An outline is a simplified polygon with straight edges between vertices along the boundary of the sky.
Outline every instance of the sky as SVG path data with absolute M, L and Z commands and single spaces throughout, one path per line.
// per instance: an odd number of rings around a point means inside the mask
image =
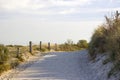
M 63 43 L 69 39 L 73 40 L 76 43 L 78 40 L 85 39 L 89 42 L 92 35 L 95 29 L 105 21 L 104 17 L 105 15 L 110 16 L 115 13 L 116 10 L 120 11 L 120 0 L 0 0 L 0 44 L 14 44 L 27 45 L 29 41 L 31 41 L 36 44 L 39 44 L 40 41 L 47 43 L 47 42 L 56 43 Z

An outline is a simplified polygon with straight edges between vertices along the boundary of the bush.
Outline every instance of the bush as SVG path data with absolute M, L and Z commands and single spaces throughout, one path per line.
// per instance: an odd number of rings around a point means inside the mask
M 72 40 L 68 39 L 70 40 L 67 40 L 64 44 L 60 44 L 58 50 L 61 51 L 72 51 L 86 49 L 88 46 L 88 44 L 86 40 L 79 40 L 77 44 L 74 44 Z
M 86 40 L 79 40 L 77 44 L 78 47 L 83 48 L 88 48 L 88 44 Z

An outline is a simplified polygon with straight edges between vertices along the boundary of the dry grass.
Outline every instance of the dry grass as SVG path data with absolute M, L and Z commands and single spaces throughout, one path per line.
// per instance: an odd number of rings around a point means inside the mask
M 90 56 L 94 59 L 95 57 L 98 53 L 109 52 L 109 61 L 112 61 L 115 65 L 112 69 L 109 74 L 109 76 L 117 70 L 119 70 L 120 72 L 120 16 L 118 15 L 120 15 L 117 11 L 116 13 L 113 17 L 112 15 L 112 18 L 105 17 L 106 19 L 106 23 L 103 25 L 102 25 L 97 29 L 95 31 L 90 42 L 89 46 L 89 50 Z

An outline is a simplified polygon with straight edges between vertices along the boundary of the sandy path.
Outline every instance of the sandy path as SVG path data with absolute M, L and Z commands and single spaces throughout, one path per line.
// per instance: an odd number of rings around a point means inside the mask
M 32 64 L 30 60 L 31 66 L 28 66 L 25 70 L 21 71 L 18 71 L 19 73 L 13 76 L 12 79 L 10 77 L 10 80 L 116 80 L 120 80 L 119 73 L 116 78 L 114 75 L 110 77 L 112 78 L 108 78 L 108 74 L 111 69 L 113 65 L 111 62 L 110 62 L 105 65 L 103 65 L 103 61 L 107 59 L 108 58 L 107 54 L 99 54 L 95 60 L 94 62 L 89 60 L 88 55 L 88 54 L 87 50 L 81 50 L 83 51 L 69 52 L 58 52 L 50 53 L 47 55 L 43 56 L 43 58 L 39 58 L 39 56 L 37 56 L 37 58 L 35 60 L 31 59 L 33 63 Z M 7 79 L 6 79 L 4 80 L 9 80 Z
M 79 52 L 81 51 L 77 52 L 59 52 L 51 53 L 48 55 L 44 56 L 44 59 L 40 59 L 32 65 L 32 66 L 21 72 L 15 77 L 11 80 L 92 80 L 93 76 L 89 74 L 92 74 L 93 72 L 93 71 L 89 65 L 89 61 L 88 58 L 87 53 L 88 52 L 84 51 Z

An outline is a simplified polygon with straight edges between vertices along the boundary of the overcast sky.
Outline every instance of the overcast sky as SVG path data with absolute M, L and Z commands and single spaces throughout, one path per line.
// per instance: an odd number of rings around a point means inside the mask
M 39 43 L 39 41 L 57 43 L 64 43 L 67 39 L 71 39 L 75 42 L 76 42 L 81 39 L 85 39 L 89 41 L 92 34 L 95 28 L 97 28 L 101 23 L 105 21 L 104 16 L 104 15 L 108 15 L 109 16 L 117 10 L 120 11 L 120 0 L 0 0 L 0 43 L 3 44 L 23 44 L 27 45 L 28 41 L 33 41 L 33 43 Z

